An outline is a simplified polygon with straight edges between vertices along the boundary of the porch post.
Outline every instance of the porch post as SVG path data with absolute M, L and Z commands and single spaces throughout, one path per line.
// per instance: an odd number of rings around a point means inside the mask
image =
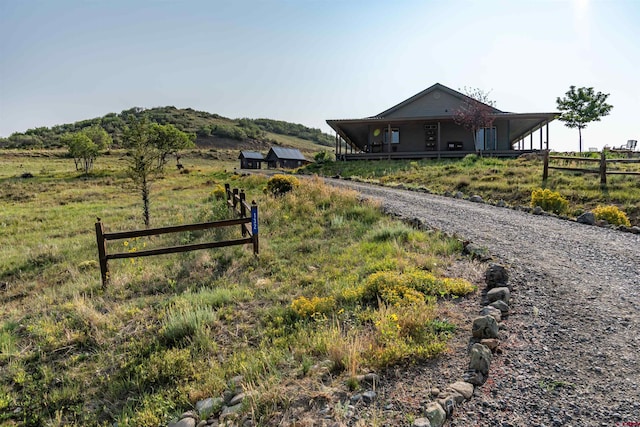
M 440 150 L 441 152 L 441 124 L 439 121 L 438 124 L 437 143 L 438 159 L 440 159 L 441 155 Z
M 546 150 L 549 150 L 549 123 L 547 120 L 546 125 Z
M 507 120 L 507 138 L 508 150 L 513 150 L 513 149 L 510 138 L 510 120 Z
M 387 140 L 388 144 L 388 152 L 390 155 L 391 151 L 391 140 L 392 136 L 391 131 L 391 125 L 392 124 L 388 123 L 388 136 Z
M 540 150 L 544 149 L 543 148 L 543 126 L 541 123 L 540 128 Z
M 338 158 L 338 134 L 336 131 L 335 138 L 335 149 L 336 161 Z
M 530 134 L 530 150 L 533 150 L 533 130 Z

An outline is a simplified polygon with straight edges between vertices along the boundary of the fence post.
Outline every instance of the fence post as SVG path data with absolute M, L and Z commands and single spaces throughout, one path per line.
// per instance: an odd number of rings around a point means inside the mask
M 101 273 L 102 284 L 102 288 L 105 290 L 109 280 L 109 275 L 107 259 L 106 254 L 106 242 L 104 238 L 104 230 L 100 218 L 98 218 L 98 222 L 95 223 L 96 236 L 99 255 L 99 261 Z
M 245 204 L 246 196 L 244 192 L 244 190 L 241 190 L 239 194 L 240 200 L 240 217 L 242 218 L 246 218 L 246 211 Z M 246 227 L 244 223 L 240 225 L 242 236 L 242 237 L 246 237 L 247 233 Z
M 548 177 L 549 157 L 549 150 L 545 150 L 543 164 L 543 178 L 542 176 L 543 183 L 547 181 Z
M 600 180 L 601 186 L 606 186 L 607 182 L 606 171 L 606 157 L 604 149 L 601 153 L 600 166 Z
M 232 201 L 232 205 L 234 209 L 237 207 L 238 197 L 239 192 L 238 188 L 234 188 L 233 191 Z
M 225 187 L 226 202 L 228 207 L 230 206 L 231 192 L 229 183 L 225 183 L 224 187 Z
M 259 251 L 259 238 L 258 215 L 258 207 L 255 201 L 252 201 L 251 212 L 252 237 L 253 239 L 253 249 L 254 255 L 258 255 Z

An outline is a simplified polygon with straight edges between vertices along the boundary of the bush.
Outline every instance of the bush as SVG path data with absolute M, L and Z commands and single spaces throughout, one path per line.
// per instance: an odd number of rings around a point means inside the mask
M 532 191 L 531 198 L 531 206 L 534 207 L 539 206 L 546 211 L 549 211 L 560 214 L 568 210 L 569 205 L 568 201 L 557 192 L 552 191 L 548 189 L 536 189 Z
M 283 195 L 291 191 L 299 186 L 299 180 L 293 176 L 277 174 L 268 180 L 267 185 L 267 191 L 276 196 Z
M 292 310 L 301 318 L 312 317 L 318 314 L 326 314 L 333 310 L 335 305 L 335 301 L 333 297 L 319 297 L 315 296 L 310 299 L 302 296 L 293 301 L 291 305 Z
M 609 224 L 616 225 L 623 225 L 627 227 L 631 225 L 629 220 L 624 212 L 620 210 L 617 206 L 611 205 L 609 206 L 599 206 L 594 209 L 593 212 L 597 220 L 606 220 Z

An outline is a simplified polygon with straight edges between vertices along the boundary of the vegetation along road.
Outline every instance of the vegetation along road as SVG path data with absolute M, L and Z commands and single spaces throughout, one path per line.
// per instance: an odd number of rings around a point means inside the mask
M 494 358 L 488 383 L 476 392 L 477 396 L 457 410 L 450 425 L 555 426 L 609 426 L 640 422 L 640 248 L 640 236 L 545 216 L 537 216 L 514 210 L 433 195 L 380 187 L 347 181 L 327 180 L 331 184 L 353 188 L 368 198 L 379 199 L 385 210 L 409 219 L 419 219 L 423 224 L 456 235 L 488 249 L 493 256 L 511 267 L 513 285 L 511 312 L 505 323 L 507 330 L 503 337 L 502 354 Z

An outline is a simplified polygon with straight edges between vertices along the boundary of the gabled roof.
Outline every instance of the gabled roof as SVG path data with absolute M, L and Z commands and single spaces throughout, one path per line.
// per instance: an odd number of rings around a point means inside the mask
M 272 147 L 266 157 L 271 157 L 272 152 L 277 158 L 287 160 L 301 160 L 306 161 L 306 159 L 302 153 L 298 149 L 277 147 Z
M 239 157 L 240 158 L 256 160 L 264 160 L 263 154 L 259 152 L 249 151 L 241 151 Z
M 466 95 L 438 83 L 435 84 L 413 96 L 386 110 L 369 118 L 383 118 L 396 111 L 425 97 L 434 92 L 438 91 L 446 93 L 463 101 L 470 101 L 479 102 L 471 98 Z M 492 109 L 494 113 L 501 113 L 503 112 L 494 107 L 484 104 Z

